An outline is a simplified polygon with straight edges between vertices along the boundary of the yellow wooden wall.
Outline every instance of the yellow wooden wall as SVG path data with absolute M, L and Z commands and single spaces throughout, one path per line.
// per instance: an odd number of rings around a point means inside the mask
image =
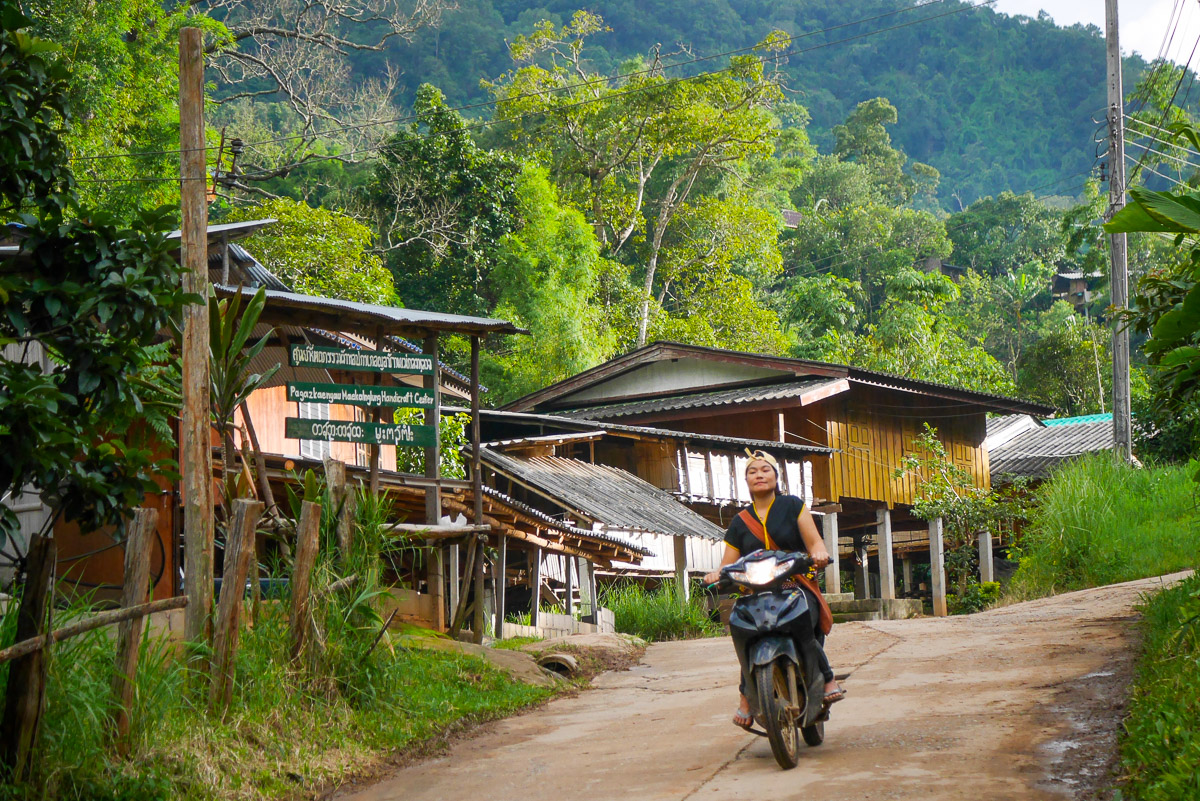
M 938 430 L 938 434 L 953 462 L 973 475 L 978 486 L 990 487 L 989 465 L 983 442 L 985 435 L 985 414 L 963 406 L 926 397 L 914 399 L 911 395 L 860 386 L 825 403 L 828 444 L 835 450 L 829 466 L 832 498 L 850 498 L 886 502 L 890 507 L 896 504 L 910 504 L 915 500 L 916 476 L 908 472 L 897 479 L 893 474 L 903 458 L 914 451 L 914 440 L 921 434 L 923 422 L 927 422 Z

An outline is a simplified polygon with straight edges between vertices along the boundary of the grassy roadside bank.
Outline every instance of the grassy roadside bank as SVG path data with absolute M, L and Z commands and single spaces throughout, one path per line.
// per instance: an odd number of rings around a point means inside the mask
M 1121 464 L 1104 454 L 1097 454 L 1065 466 L 1038 489 L 1032 518 L 1020 542 L 1019 568 L 1005 594 L 1008 601 L 1020 601 L 1080 589 L 1170 573 L 1196 566 L 1200 554 L 1195 544 L 1200 527 L 1200 508 L 1197 504 L 1197 488 L 1183 467 L 1153 466 L 1137 469 Z
M 699 583 L 695 583 L 686 604 L 680 602 L 678 589 L 674 581 L 663 581 L 651 590 L 632 580 L 619 580 L 603 588 L 599 593 L 601 605 L 613 611 L 616 631 L 634 635 L 648 641 L 674 640 L 718 636 L 724 632 L 722 626 L 710 619 L 704 590 Z
M 352 639 L 331 640 L 331 652 L 340 647 L 350 653 L 331 653 L 330 669 L 318 677 L 290 665 L 286 659 L 287 625 L 283 615 L 269 608 L 252 629 L 246 631 L 238 659 L 234 700 L 224 720 L 207 713 L 205 695 L 171 645 L 160 640 L 146 645 L 138 675 L 135 725 L 129 757 L 119 759 L 108 746 L 106 735 L 113 644 L 102 634 L 66 642 L 52 657 L 37 776 L 23 786 L 0 784 L 0 799 L 104 799 L 121 800 L 303 798 L 340 779 L 367 771 L 405 751 L 415 750 L 460 726 L 506 716 L 549 698 L 556 690 L 522 684 L 480 659 L 459 654 L 381 646 L 368 653 L 353 653 Z
M 1122 766 L 1125 776 L 1114 798 L 1118 801 L 1192 801 L 1200 797 L 1200 621 L 1200 574 L 1194 576 L 1148 599 L 1143 608 L 1144 652 L 1139 662 L 1131 692 L 1129 709 L 1121 744 Z

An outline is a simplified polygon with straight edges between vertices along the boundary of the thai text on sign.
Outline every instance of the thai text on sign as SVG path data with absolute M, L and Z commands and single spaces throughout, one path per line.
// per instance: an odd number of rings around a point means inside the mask
M 291 366 L 398 374 L 433 375 L 433 356 L 389 351 L 372 351 L 296 344 L 288 347 L 289 362 Z
M 295 402 L 342 404 L 375 407 L 430 408 L 435 404 L 435 392 L 431 390 L 409 387 L 391 387 L 301 382 L 288 382 L 286 386 L 288 401 Z
M 434 426 L 293 418 L 285 419 L 285 436 L 292 439 L 313 440 L 418 447 L 434 447 L 436 443 Z

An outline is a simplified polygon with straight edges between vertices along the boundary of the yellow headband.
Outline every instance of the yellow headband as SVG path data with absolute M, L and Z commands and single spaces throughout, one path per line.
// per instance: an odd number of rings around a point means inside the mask
M 774 471 L 777 477 L 781 474 L 778 462 L 771 454 L 761 450 L 752 451 L 747 447 L 746 452 L 749 457 L 749 461 L 747 464 L 747 471 L 752 461 L 763 461 L 769 464 Z

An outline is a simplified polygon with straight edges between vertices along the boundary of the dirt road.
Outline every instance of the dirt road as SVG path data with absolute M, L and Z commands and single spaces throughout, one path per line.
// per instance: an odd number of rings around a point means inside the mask
M 728 638 L 653 645 L 639 668 L 600 676 L 593 689 L 526 715 L 493 724 L 446 755 L 403 770 L 383 781 L 338 797 L 356 801 L 625 799 L 640 801 L 698 799 L 760 799 L 978 801 L 1090 798 L 1107 783 L 1124 694 L 1135 652 L 1134 606 L 1139 596 L 1174 576 L 1073 593 L 966 617 L 844 624 L 835 628 L 828 648 L 836 671 L 852 670 L 848 699 L 836 706 L 822 746 L 804 751 L 800 768 L 785 773 L 776 766 L 766 740 L 740 731 L 728 722 L 735 706 L 736 663 Z

